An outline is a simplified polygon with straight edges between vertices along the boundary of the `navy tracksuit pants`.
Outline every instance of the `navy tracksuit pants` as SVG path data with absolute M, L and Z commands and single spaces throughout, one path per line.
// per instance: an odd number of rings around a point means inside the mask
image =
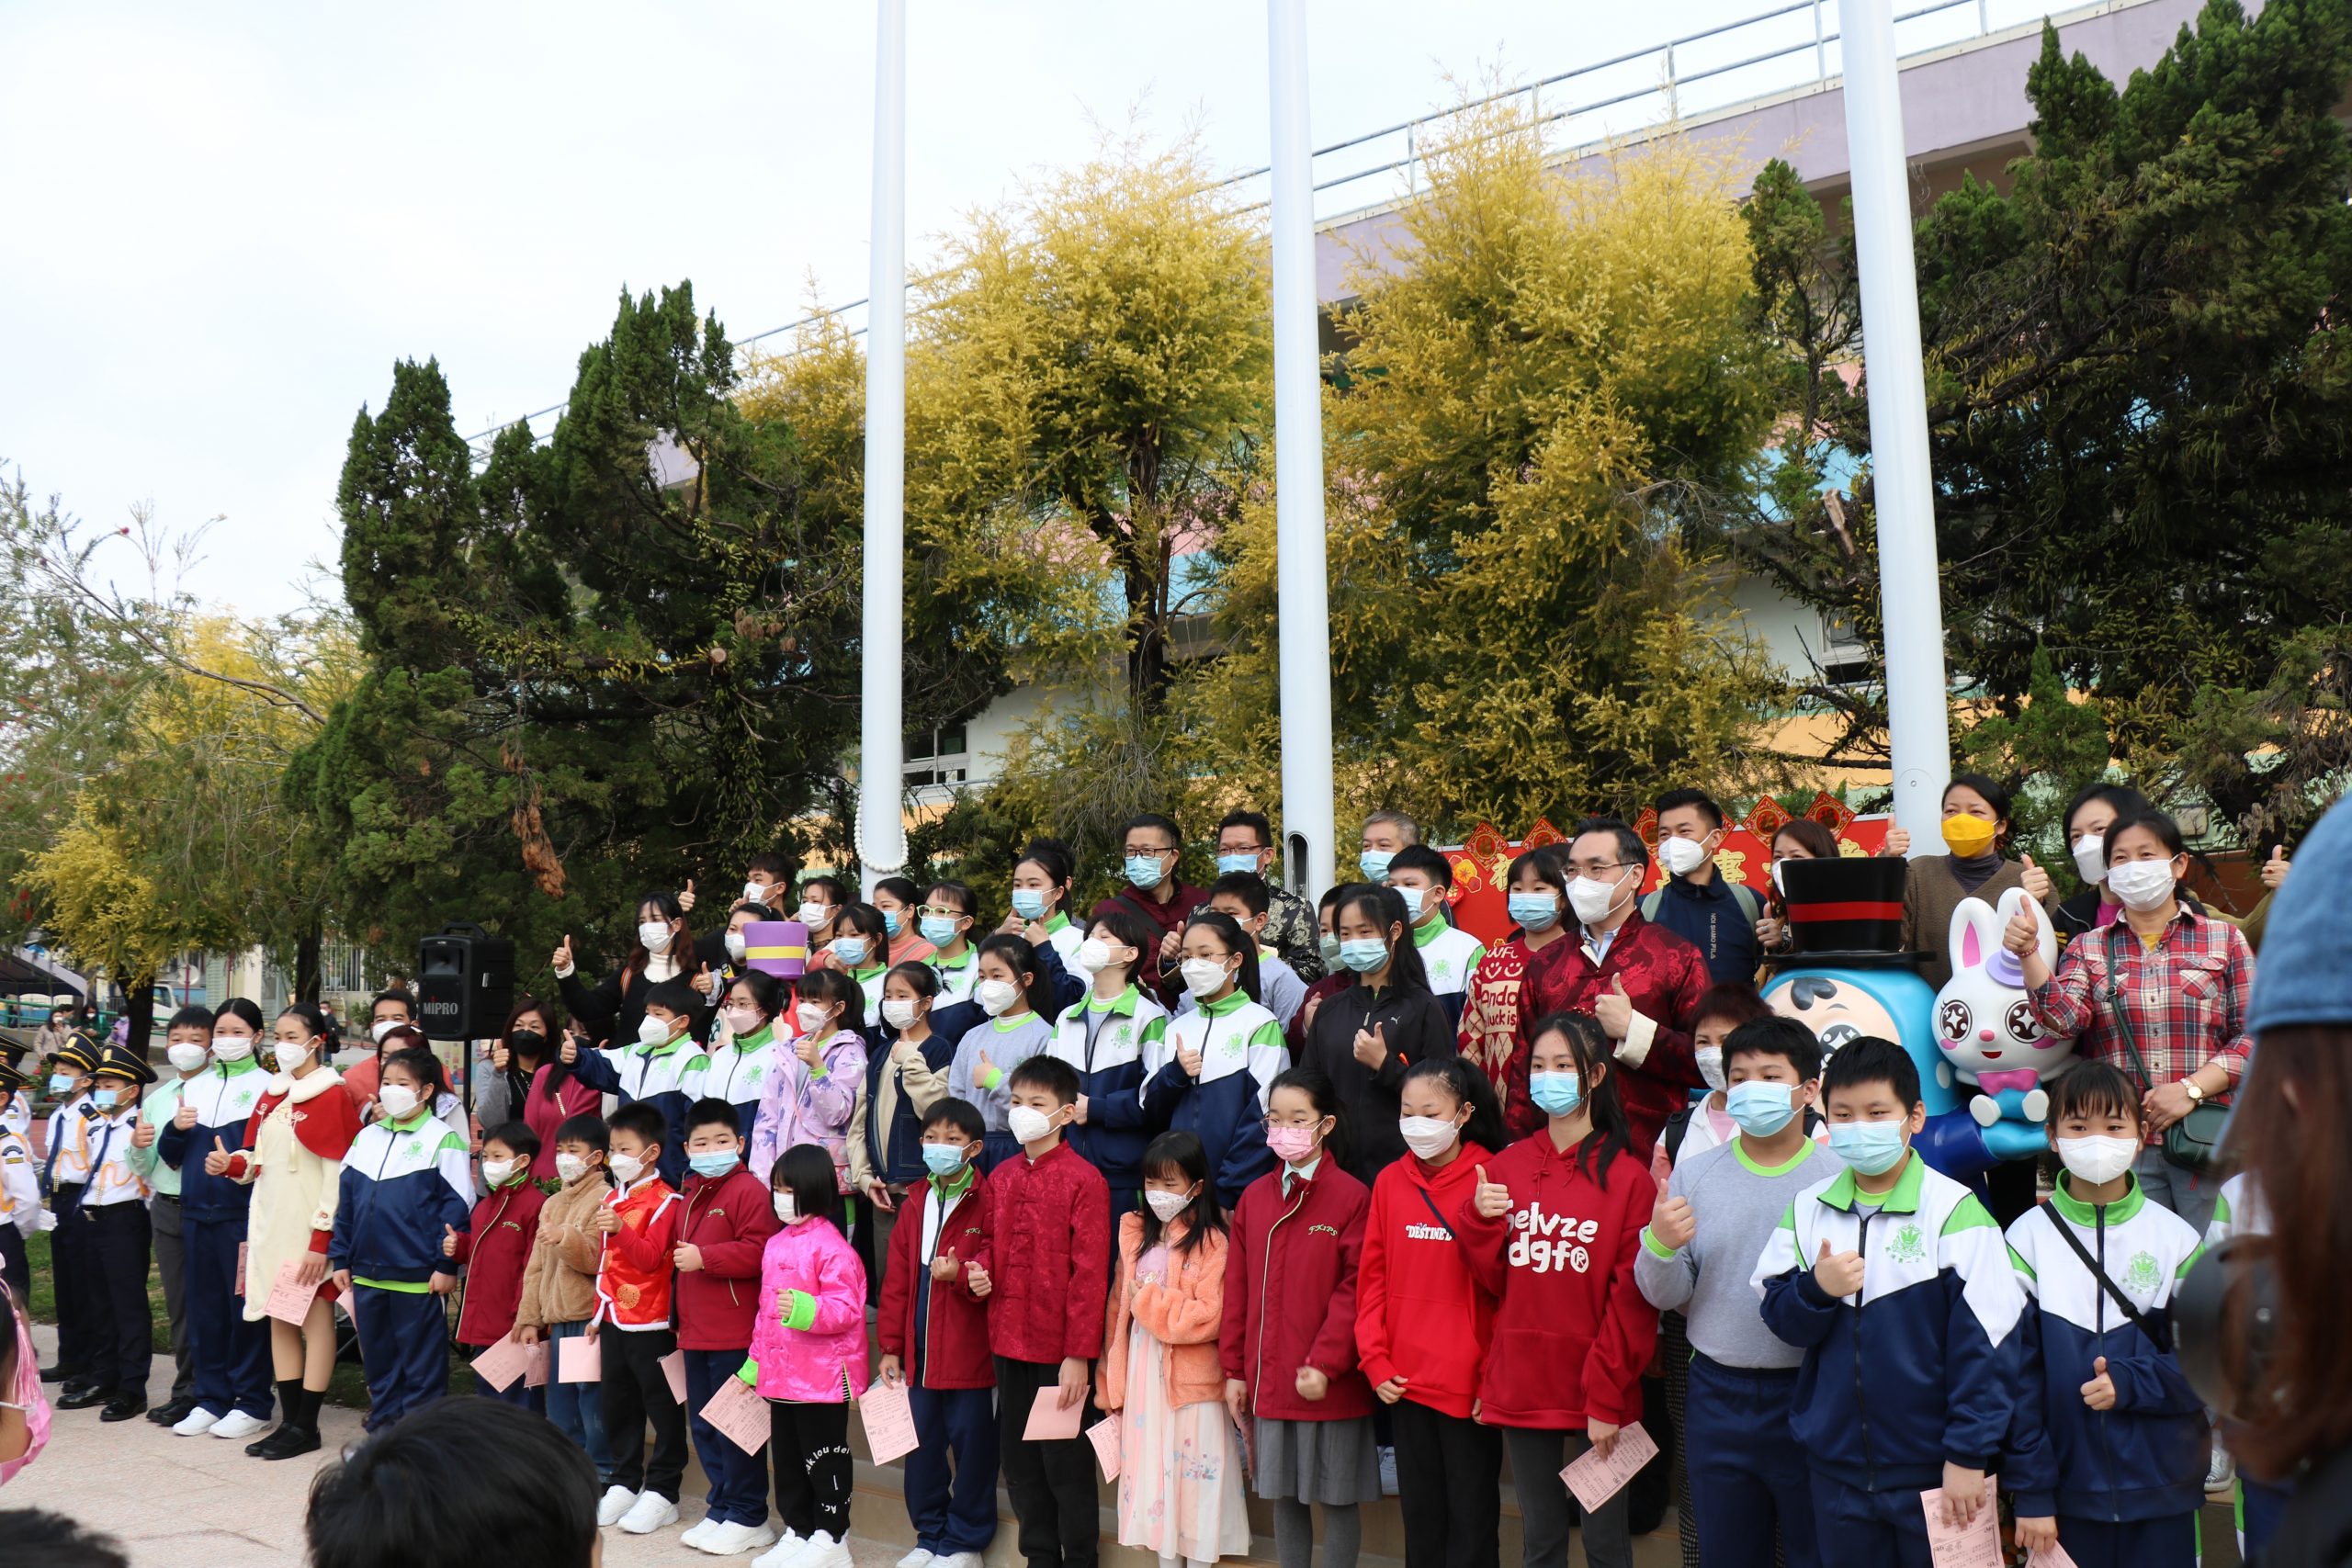
M 2074 1518 L 2061 1513 L 2057 1517 L 2059 1543 L 2078 1568 L 2195 1568 L 2199 1556 L 2198 1517 L 2193 1512 L 2157 1519 L 2112 1523 Z
M 2294 1494 L 2291 1488 L 2255 1481 L 2240 1472 L 2236 1512 L 2241 1559 L 2255 1561 L 2278 1528 Z
M 244 1298 L 238 1293 L 237 1265 L 248 1226 L 244 1213 L 216 1217 L 198 1217 L 183 1213 L 181 1243 L 185 1262 L 184 1311 L 198 1404 L 219 1419 L 235 1409 L 262 1420 L 269 1417 L 275 1394 L 268 1320 L 247 1322 L 243 1314 Z
M 364 1426 L 368 1432 L 379 1431 L 407 1414 L 444 1396 L 447 1386 L 447 1319 L 442 1298 L 427 1292 L 411 1292 L 354 1283 L 350 1304 L 358 1336 L 370 1404 Z
M 1815 1568 L 1819 1562 L 1804 1454 L 1789 1431 L 1797 1370 L 1732 1369 L 1694 1352 L 1689 1364 L 1685 1408 L 1684 1459 L 1701 1560 L 1713 1568 L 1772 1568 L 1777 1545 L 1788 1568 Z
M 1828 1568 L 1933 1568 L 1920 1493 L 1939 1483 L 1935 1481 L 1871 1493 L 1813 1470 L 1809 1476 L 1819 1562 Z
M 708 1518 L 752 1527 L 763 1526 L 767 1517 L 767 1477 L 763 1452 L 745 1453 L 700 1414 L 723 1383 L 742 1367 L 749 1355 L 748 1348 L 729 1350 L 684 1350 L 689 1433 L 709 1484 L 706 1507 Z
M 996 1495 L 1001 1432 L 993 1388 L 939 1390 L 923 1387 L 920 1335 L 907 1359 L 908 1393 L 920 1443 L 905 1458 L 903 1493 L 919 1546 L 941 1558 L 958 1553 L 983 1554 L 992 1540 L 997 1523 Z M 927 1321 L 929 1277 L 920 1274 L 917 1322 Z M 919 1211 L 912 1223 L 922 1224 Z

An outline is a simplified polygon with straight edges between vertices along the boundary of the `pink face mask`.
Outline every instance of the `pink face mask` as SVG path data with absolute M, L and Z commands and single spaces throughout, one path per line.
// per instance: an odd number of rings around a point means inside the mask
M 1286 1164 L 1295 1164 L 1308 1157 L 1315 1148 L 1315 1136 L 1313 1128 L 1292 1126 L 1278 1126 L 1267 1129 L 1266 1143 L 1271 1152 Z
M 37 1458 L 45 1446 L 51 1428 L 51 1408 L 41 1391 L 39 1374 L 38 1355 L 21 1318 L 16 1321 L 17 1376 L 8 1404 L 24 1411 L 30 1438 L 23 1454 L 16 1459 L 0 1462 L 0 1485 L 4 1485 Z M 0 1311 L 15 1318 L 4 1294 L 0 1294 Z

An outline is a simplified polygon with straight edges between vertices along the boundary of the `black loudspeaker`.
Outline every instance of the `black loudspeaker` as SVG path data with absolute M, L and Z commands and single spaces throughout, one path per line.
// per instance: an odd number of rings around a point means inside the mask
M 423 1032 L 433 1040 L 464 1041 L 490 1037 L 502 1028 L 514 1002 L 514 942 L 470 922 L 454 922 L 420 940 L 417 987 Z

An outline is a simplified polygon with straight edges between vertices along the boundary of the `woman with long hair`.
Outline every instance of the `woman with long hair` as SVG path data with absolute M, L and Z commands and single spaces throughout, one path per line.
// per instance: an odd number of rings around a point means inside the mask
M 623 1048 L 636 1041 L 648 994 L 654 986 L 673 979 L 689 979 L 700 968 L 677 897 L 667 890 L 654 890 L 639 899 L 633 942 L 620 966 L 592 988 L 579 980 L 571 939 L 568 934 L 550 959 L 564 1005 L 600 1045 Z
M 1320 1071 L 1332 1083 L 1351 1131 L 1346 1168 L 1367 1187 L 1406 1151 L 1398 1132 L 1400 1085 L 1408 1066 L 1457 1054 L 1457 1037 L 1442 1005 L 1431 994 L 1400 896 L 1390 887 L 1357 883 L 1343 889 L 1333 911 L 1339 947 L 1338 969 L 1350 974 L 1351 983 L 1320 1002 L 1297 1060 Z

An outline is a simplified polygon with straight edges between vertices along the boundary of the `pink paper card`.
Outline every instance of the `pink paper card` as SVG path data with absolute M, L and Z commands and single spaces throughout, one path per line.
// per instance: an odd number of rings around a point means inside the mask
M 1605 1459 L 1598 1450 L 1589 1450 L 1560 1472 L 1560 1478 L 1587 1512 L 1596 1510 L 1618 1494 L 1658 1450 L 1652 1438 L 1636 1423 L 1622 1428 L 1617 1442 Z
M 526 1372 L 530 1358 L 526 1348 L 503 1337 L 472 1360 L 471 1366 L 476 1375 L 496 1391 L 504 1392 Z
M 1094 1447 L 1105 1483 L 1114 1481 L 1120 1476 L 1120 1455 L 1119 1417 L 1113 1414 L 1088 1429 L 1085 1434 Z
M 266 1315 L 297 1326 L 301 1325 L 322 1280 L 305 1285 L 298 1282 L 299 1261 L 288 1259 L 281 1265 L 265 1304 Z
M 2025 1568 L 2077 1568 L 2077 1564 L 2066 1551 L 2062 1542 L 2044 1549 L 2038 1549 L 2029 1555 Z
M 525 1383 L 526 1388 L 542 1388 L 549 1382 L 549 1350 L 547 1341 L 538 1341 L 524 1348 L 526 1352 Z
M 572 1337 L 558 1341 L 559 1348 L 557 1381 L 560 1382 L 601 1382 L 601 1348 L 599 1341 L 582 1337 Z
M 766 1402 L 739 1378 L 731 1375 L 724 1379 L 711 1399 L 702 1408 L 700 1416 L 744 1453 L 757 1455 L 769 1441 L 772 1417 Z
M 249 1243 L 241 1242 L 239 1246 L 233 1280 L 233 1295 L 242 1296 L 245 1293 L 249 1250 Z
M 872 1462 L 884 1465 L 911 1451 L 918 1446 L 919 1438 L 911 1413 L 910 1398 L 903 1383 L 876 1381 L 857 1401 Z
M 1054 1384 L 1048 1384 L 1035 1391 L 1023 1433 L 1023 1439 L 1030 1441 L 1073 1439 L 1080 1436 L 1085 1404 L 1082 1398 L 1065 1409 L 1058 1405 L 1058 1390 Z
M 1986 1477 L 1982 1505 L 1967 1527 L 1947 1525 L 1942 1517 L 1942 1492 L 1939 1487 L 1920 1493 L 1934 1568 L 2004 1568 L 1998 1528 L 1995 1477 Z
M 687 1398 L 685 1366 L 683 1351 L 674 1351 L 658 1363 L 665 1375 L 673 1401 L 684 1406 Z

